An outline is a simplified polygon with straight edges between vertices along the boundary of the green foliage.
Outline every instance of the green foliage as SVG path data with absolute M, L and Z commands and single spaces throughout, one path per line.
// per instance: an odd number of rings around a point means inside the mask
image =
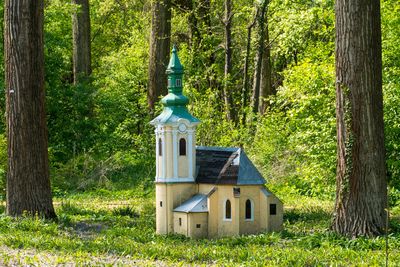
M 210 1 L 209 9 L 200 1 L 193 1 L 193 10 L 173 6 L 171 42 L 178 44 L 180 58 L 185 68 L 185 93 L 191 100 L 189 110 L 202 121 L 197 132 L 197 145 L 224 146 L 242 146 L 266 178 L 269 186 L 283 196 L 304 195 L 332 199 L 334 194 L 336 159 L 334 64 L 334 0 L 307 1 L 301 0 L 292 1 L 282 0 L 270 1 L 267 13 L 272 69 L 272 80 L 276 95 L 268 97 L 268 110 L 263 116 L 250 114 L 250 108 L 241 106 L 244 58 L 247 40 L 247 26 L 252 22 L 257 2 L 246 0 L 234 1 L 232 31 L 233 67 L 228 82 L 224 80 L 224 25 L 219 18 L 223 18 L 224 7 L 222 1 Z M 141 187 L 144 195 L 151 193 L 154 174 L 154 142 L 153 128 L 148 123 L 154 116 L 148 112 L 146 99 L 150 26 L 151 20 L 150 1 L 120 0 L 91 0 L 92 61 L 93 73 L 87 82 L 76 86 L 72 85 L 72 14 L 78 8 L 66 0 L 45 0 L 45 71 L 51 176 L 54 196 L 63 197 L 69 192 L 89 191 L 101 195 L 111 189 Z M 383 0 L 382 5 L 383 84 L 384 94 L 385 140 L 391 205 L 398 206 L 400 185 L 400 84 L 400 36 L 399 5 L 397 0 Z M 0 198 L 4 200 L 7 153 L 4 117 L 0 122 Z M 247 116 L 247 122 L 227 121 L 223 103 L 222 88 L 225 83 L 229 84 L 237 117 L 244 112 Z M 258 30 L 252 29 L 249 74 L 251 87 Z M 0 94 L 0 111 L 5 112 L 4 94 Z M 0 75 L 0 87 L 4 87 L 4 75 Z M 191 43 L 190 38 L 195 32 L 196 36 Z M 0 73 L 4 73 L 4 68 L 0 66 Z M 162 110 L 159 104 L 156 113 Z M 246 99 L 250 103 L 250 93 Z
M 382 3 L 382 30 L 383 62 L 384 106 L 385 132 L 386 159 L 390 185 L 396 188 L 397 191 L 400 190 L 400 145 L 398 141 L 400 138 L 400 122 L 399 118 L 400 110 L 400 40 L 400 28 L 399 30 L 400 20 L 398 14 L 400 11 L 400 6 L 398 2 L 387 0 Z
M 39 218 L 22 218 L 14 219 L 0 215 L 0 243 L 4 249 L 0 253 L 0 264 L 16 260 L 17 256 L 11 252 L 19 249 L 39 256 L 33 262 L 39 262 L 43 265 L 52 265 L 51 260 L 54 256 L 66 264 L 70 263 L 90 265 L 104 265 L 110 256 L 115 263 L 122 261 L 121 265 L 141 265 L 158 263 L 168 265 L 179 263 L 185 265 L 249 266 L 313 266 L 346 265 L 350 262 L 355 265 L 375 266 L 385 264 L 385 237 L 371 239 L 363 238 L 348 239 L 327 231 L 330 221 L 332 202 L 304 197 L 288 197 L 285 204 L 288 208 L 284 218 L 285 222 L 285 230 L 280 233 L 262 233 L 258 235 L 240 236 L 228 238 L 194 240 L 178 235 L 161 236 L 155 234 L 154 207 L 154 195 L 143 197 L 140 189 L 133 191 L 111 191 L 103 190 L 103 193 L 69 195 L 62 199 L 62 203 L 57 209 L 59 223 L 45 221 Z M 392 229 L 388 237 L 389 245 L 389 262 L 394 265 L 399 256 L 399 232 Z M 399 212 L 393 214 L 392 225 L 399 226 Z M 21 257 L 21 265 L 28 259 Z M 135 263 L 131 263 L 130 259 L 135 259 Z

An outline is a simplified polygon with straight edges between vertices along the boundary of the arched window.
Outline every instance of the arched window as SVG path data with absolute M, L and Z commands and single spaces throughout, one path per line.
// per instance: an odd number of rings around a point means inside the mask
M 158 143 L 158 152 L 159 156 L 162 156 L 162 140 L 163 139 L 159 138 Z
M 231 212 L 231 203 L 229 199 L 227 201 L 226 199 L 225 206 L 225 220 L 230 220 L 232 219 Z
M 245 203 L 245 219 L 248 220 L 253 220 L 253 204 L 251 200 L 249 199 L 247 199 Z
M 181 156 L 185 156 L 186 154 L 186 142 L 185 138 L 181 138 L 179 141 L 179 155 Z

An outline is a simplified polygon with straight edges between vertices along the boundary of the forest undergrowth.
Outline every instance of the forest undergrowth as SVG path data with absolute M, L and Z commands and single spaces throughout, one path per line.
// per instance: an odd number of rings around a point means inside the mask
M 155 221 L 154 192 L 143 186 L 139 186 L 135 189 L 114 191 L 102 189 L 90 192 L 71 194 L 54 199 L 59 222 L 44 221 L 38 218 L 23 218 L 15 219 L 1 215 L 0 220 L 0 265 L 63 265 L 67 264 L 112 266 L 117 265 L 156 266 L 180 266 L 185 265 L 200 266 L 205 265 L 228 266 L 326 266 L 330 265 L 345 266 L 381 266 L 385 264 L 386 256 L 386 237 L 346 239 L 329 231 L 333 207 L 333 201 L 293 195 L 280 196 L 285 202 L 284 231 L 277 233 L 262 233 L 254 235 L 225 238 L 193 240 L 179 235 L 160 236 L 155 234 Z M 397 266 L 400 255 L 400 206 L 392 207 L 390 227 L 388 237 L 389 266 Z M 0 207 L 4 211 L 4 202 Z

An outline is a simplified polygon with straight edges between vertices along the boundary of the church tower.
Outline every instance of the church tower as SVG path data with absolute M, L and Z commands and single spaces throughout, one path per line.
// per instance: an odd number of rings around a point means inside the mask
M 168 76 L 168 93 L 161 101 L 164 107 L 161 114 L 151 121 L 151 124 L 155 126 L 156 146 L 156 174 L 155 178 L 156 188 L 156 231 L 160 234 L 164 234 L 173 233 L 173 209 L 181 204 L 186 200 L 196 193 L 195 175 L 196 167 L 196 126 L 201 122 L 189 113 L 186 106 L 190 100 L 183 93 L 183 82 L 182 78 L 184 71 L 177 54 L 175 45 L 172 50 L 172 54 L 166 72 Z

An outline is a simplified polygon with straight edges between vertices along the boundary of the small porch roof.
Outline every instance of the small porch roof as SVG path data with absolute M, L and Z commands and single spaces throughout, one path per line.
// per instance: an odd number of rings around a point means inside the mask
M 191 198 L 186 201 L 176 208 L 175 207 L 174 212 L 183 212 L 187 213 L 198 212 L 208 212 L 207 199 L 207 195 L 201 194 L 196 194 Z

